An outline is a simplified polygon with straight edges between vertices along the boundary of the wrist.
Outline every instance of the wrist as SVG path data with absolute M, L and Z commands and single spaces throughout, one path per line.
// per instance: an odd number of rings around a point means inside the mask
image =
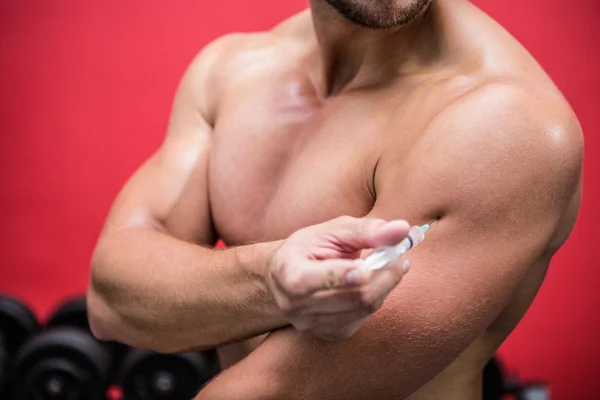
M 233 249 L 235 253 L 236 261 L 240 271 L 245 277 L 254 286 L 257 304 L 265 304 L 267 307 L 260 312 L 271 320 L 274 325 L 281 327 L 289 324 L 282 314 L 270 289 L 268 283 L 268 278 L 273 258 L 283 241 L 272 241 L 237 247 Z
M 275 253 L 281 245 L 283 241 L 274 241 L 272 242 L 266 242 L 232 248 L 233 252 L 234 251 L 236 262 L 243 274 L 255 280 L 266 283 L 266 278 L 268 275 L 271 263 Z

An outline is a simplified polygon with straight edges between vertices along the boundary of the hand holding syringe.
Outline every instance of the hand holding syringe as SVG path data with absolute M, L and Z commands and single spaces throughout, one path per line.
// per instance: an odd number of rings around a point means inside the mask
M 371 270 L 376 270 L 395 263 L 398 259 L 410 249 L 414 247 L 424 240 L 425 234 L 430 225 L 426 224 L 421 226 L 412 226 L 409 231 L 409 235 L 396 246 L 383 247 L 377 249 L 363 260 L 363 259 L 356 260 Z
M 407 264 L 397 262 L 406 252 L 424 240 L 428 225 L 410 227 L 406 220 L 386 221 L 374 218 L 358 218 L 345 216 L 319 224 L 300 229 L 279 244 L 271 254 L 268 268 L 265 272 L 265 281 L 270 294 L 275 301 L 277 315 L 301 332 L 309 332 L 323 339 L 334 340 L 349 337 L 374 313 L 380 308 L 387 297 L 401 281 L 407 270 Z M 364 259 L 356 260 L 348 258 L 348 254 L 356 254 L 366 249 L 374 249 L 373 253 Z M 378 273 L 368 273 L 374 270 Z

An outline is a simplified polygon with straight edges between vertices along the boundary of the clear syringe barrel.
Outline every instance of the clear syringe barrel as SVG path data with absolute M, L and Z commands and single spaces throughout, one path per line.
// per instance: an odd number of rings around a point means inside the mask
M 410 249 L 414 247 L 423 241 L 425 237 L 425 233 L 429 227 L 427 224 L 422 226 L 413 226 L 410 228 L 408 236 L 395 246 L 383 247 L 377 249 L 365 259 L 361 260 L 369 269 L 374 270 L 382 268 L 389 264 L 393 263 Z

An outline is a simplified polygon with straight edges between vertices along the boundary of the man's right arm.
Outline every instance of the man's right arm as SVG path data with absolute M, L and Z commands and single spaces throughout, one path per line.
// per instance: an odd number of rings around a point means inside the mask
M 90 325 L 96 336 L 165 352 L 214 347 L 222 343 L 266 332 L 286 324 L 277 314 L 277 308 L 265 285 L 263 277 L 276 243 L 266 243 L 226 250 L 215 250 L 209 247 L 215 242 L 207 192 L 207 161 L 211 138 L 211 123 L 209 119 L 218 91 L 214 67 L 234 44 L 231 38 L 223 38 L 210 45 L 193 61 L 178 88 L 166 137 L 160 148 L 138 169 L 125 185 L 111 209 L 93 256 L 88 298 Z

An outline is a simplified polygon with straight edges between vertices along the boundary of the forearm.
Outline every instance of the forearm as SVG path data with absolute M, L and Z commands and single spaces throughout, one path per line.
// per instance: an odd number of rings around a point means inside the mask
M 265 369 L 262 365 L 250 364 L 244 359 L 232 367 L 223 371 L 208 383 L 196 396 L 193 400 L 275 400 L 296 398 L 295 394 L 302 391 L 302 387 L 295 385 L 294 391 L 286 391 L 287 383 L 277 379 L 272 369 Z M 271 359 L 266 362 L 278 365 L 278 360 Z
M 270 331 L 286 324 L 280 316 L 264 282 L 264 272 L 276 243 L 267 243 L 222 250 L 206 248 L 179 240 L 154 230 L 144 229 L 129 229 L 110 234 L 101 240 L 94 254 L 91 281 L 88 293 L 90 323 L 95 334 L 104 339 L 116 340 L 132 345 L 167 352 L 214 347 L 232 341 Z

